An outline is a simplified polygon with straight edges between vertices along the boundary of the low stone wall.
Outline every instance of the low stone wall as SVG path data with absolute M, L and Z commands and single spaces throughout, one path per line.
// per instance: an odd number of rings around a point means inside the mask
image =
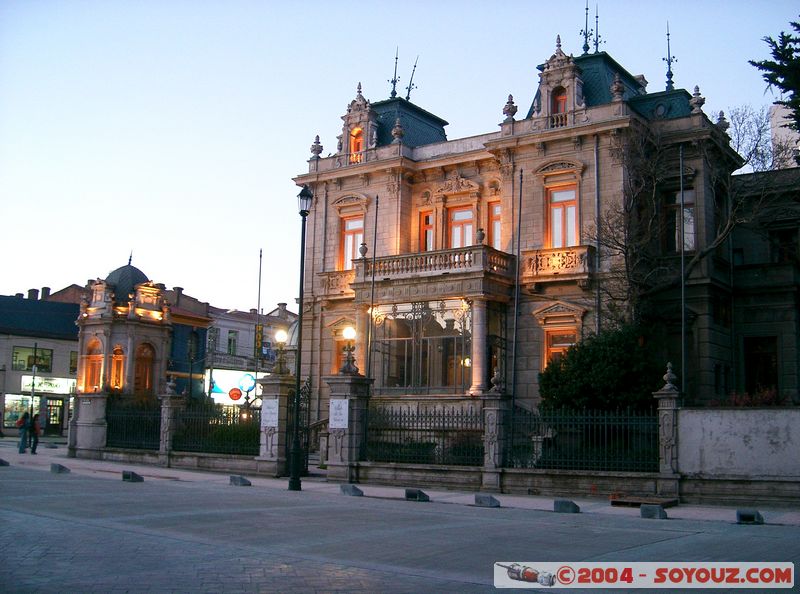
M 680 501 L 684 503 L 713 504 L 744 506 L 750 507 L 758 505 L 788 506 L 797 507 L 800 503 L 800 480 L 783 480 L 779 479 L 765 480 L 738 479 L 721 477 L 707 478 L 686 477 L 681 479 L 679 486 Z
M 754 480 L 800 480 L 800 408 L 684 408 L 678 410 L 678 473 L 687 478 L 747 479 Z
M 169 456 L 169 468 L 191 469 L 227 473 L 236 473 L 265 476 L 275 476 L 273 463 L 262 461 L 250 456 L 240 456 L 208 453 L 172 452 Z M 109 461 L 158 466 L 163 466 L 163 459 L 157 451 L 113 448 L 107 448 L 103 450 L 87 451 L 82 452 L 76 457 L 100 459 Z
M 502 492 L 535 495 L 560 496 L 636 496 L 651 497 L 657 495 L 657 482 L 659 475 L 655 473 L 640 473 L 596 471 L 517 469 L 504 469 L 501 476 Z
M 427 487 L 479 491 L 481 483 L 482 467 L 440 466 L 412 464 L 368 462 L 359 462 L 357 469 L 358 481 L 364 483 L 413 487 Z

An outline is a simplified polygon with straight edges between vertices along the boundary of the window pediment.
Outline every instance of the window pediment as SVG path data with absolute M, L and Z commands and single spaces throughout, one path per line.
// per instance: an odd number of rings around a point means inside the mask
M 581 175 L 585 167 L 583 164 L 575 161 L 560 160 L 549 163 L 536 171 L 536 176 L 546 176 L 560 173 L 573 172 L 577 175 Z
M 338 210 L 339 214 L 350 213 L 366 212 L 369 202 L 370 202 L 369 198 L 361 194 L 350 194 L 336 199 L 332 202 L 332 206 Z
M 469 194 L 474 195 L 480 193 L 480 185 L 477 183 L 458 175 L 445 181 L 443 185 L 437 188 L 434 193 L 436 196 L 459 194 Z
M 533 312 L 533 315 L 539 324 L 544 327 L 548 326 L 565 325 L 580 326 L 587 311 L 585 308 L 561 301 L 557 301 L 549 305 L 541 308 Z

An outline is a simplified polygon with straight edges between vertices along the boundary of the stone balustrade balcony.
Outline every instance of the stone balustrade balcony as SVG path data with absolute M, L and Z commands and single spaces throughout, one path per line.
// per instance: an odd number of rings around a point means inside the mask
M 536 284 L 557 281 L 574 281 L 583 286 L 587 286 L 595 272 L 595 249 L 591 246 L 574 246 L 565 248 L 529 250 L 523 252 L 522 258 L 522 276 L 521 283 L 526 284 Z
M 483 245 L 474 245 L 469 247 L 379 257 L 374 260 L 375 278 L 379 280 L 391 280 L 459 273 L 490 272 L 505 276 L 514 276 L 514 256 Z M 356 262 L 356 278 L 360 281 L 372 278 L 373 261 L 369 257 Z

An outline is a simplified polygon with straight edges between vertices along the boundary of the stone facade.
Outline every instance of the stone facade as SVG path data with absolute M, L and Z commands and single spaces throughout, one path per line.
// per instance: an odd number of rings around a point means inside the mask
M 308 221 L 303 314 L 302 375 L 312 379 L 312 421 L 326 417 L 329 389 L 322 377 L 337 371 L 342 343 L 341 331 L 350 324 L 357 329 L 356 364 L 373 382 L 374 399 L 466 400 L 486 394 L 494 377 L 517 404 L 531 409 L 538 402 L 538 375 L 547 361 L 587 335 L 610 325 L 612 309 L 607 290 L 620 263 L 597 237 L 606 211 L 624 201 L 633 173 L 623 155 L 638 135 L 648 134 L 662 145 L 664 164 L 657 186 L 659 204 L 653 208 L 661 226 L 652 242 L 663 247 L 662 260 L 675 268 L 681 249 L 675 226 L 682 216 L 691 236 L 682 240 L 689 259 L 702 252 L 685 277 L 686 369 L 675 369 L 685 380 L 688 399 L 709 400 L 720 387 L 725 366 L 733 370 L 740 353 L 730 311 L 732 255 L 729 241 L 705 252 L 714 241 L 726 206 L 721 183 L 741 162 L 729 145 L 724 118 L 714 123 L 702 112 L 703 96 L 680 89 L 648 93 L 643 76 L 633 76 L 604 51 L 575 57 L 565 54 L 559 41 L 554 53 L 540 68 L 539 83 L 526 118 L 517 120 L 514 99 L 509 96 L 498 131 L 463 139 L 443 140 L 445 121 L 398 97 L 370 104 L 360 88 L 347 110 L 335 153 L 323 159 L 319 137 L 313 143 L 308 172 L 294 179 L 315 193 Z M 662 322 L 664 360 L 681 360 L 680 284 L 672 284 L 653 298 Z M 731 378 L 728 388 L 743 387 L 743 379 Z M 797 385 L 781 378 L 790 393 Z M 681 190 L 687 202 L 675 202 Z

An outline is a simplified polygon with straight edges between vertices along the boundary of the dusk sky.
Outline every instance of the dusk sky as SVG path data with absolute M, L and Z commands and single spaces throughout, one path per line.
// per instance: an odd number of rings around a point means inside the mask
M 367 100 L 388 99 L 396 46 L 399 50 L 399 88 L 405 88 L 415 59 L 420 56 L 410 101 L 450 122 L 446 130 L 450 139 L 496 131 L 509 92 L 525 116 L 539 82 L 536 67 L 553 53 L 558 33 L 565 53 L 581 54 L 585 0 L 555 3 L 514 1 L 303 2 L 171 0 L 6 0 L 0 6 L 0 294 L 9 295 L 48 285 L 54 292 L 74 282 L 81 285 L 127 263 L 128 257 L 155 282 L 184 287 L 188 294 L 219 307 L 246 310 L 257 306 L 259 249 L 264 251 L 261 307 L 267 312 L 283 301 L 296 312 L 300 232 L 294 176 L 306 171 L 313 137 L 319 133 L 324 155 L 334 151 L 346 108 L 360 81 Z M 669 20 L 675 87 L 691 90 L 699 84 L 709 116 L 743 105 L 768 106 L 776 97 L 766 91 L 760 73 L 746 61 L 769 57 L 764 35 L 778 36 L 800 12 L 796 0 L 710 2 L 673 0 L 642 3 L 604 0 L 598 3 L 601 46 L 632 74 L 645 74 L 650 92 L 664 90 L 667 24 Z M 590 2 L 590 29 L 595 27 L 595 2 Z

